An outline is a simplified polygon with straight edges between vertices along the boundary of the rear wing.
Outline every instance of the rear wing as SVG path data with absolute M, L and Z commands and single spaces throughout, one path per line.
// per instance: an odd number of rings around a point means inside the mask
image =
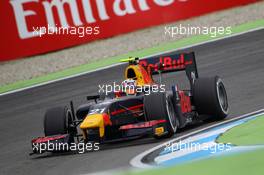
M 169 54 L 165 56 L 153 57 L 139 60 L 139 64 L 145 68 L 152 74 L 156 74 L 160 72 L 162 73 L 169 72 L 185 71 L 190 83 L 192 89 L 194 82 L 194 80 L 198 78 L 198 74 L 194 52 L 189 52 L 191 53 L 170 54 Z

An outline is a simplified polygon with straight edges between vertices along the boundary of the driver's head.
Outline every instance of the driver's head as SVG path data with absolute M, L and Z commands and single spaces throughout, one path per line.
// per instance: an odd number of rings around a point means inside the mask
M 131 79 L 127 79 L 122 82 L 123 91 L 126 92 L 127 95 L 135 95 L 136 93 L 136 88 L 137 84 L 136 80 Z

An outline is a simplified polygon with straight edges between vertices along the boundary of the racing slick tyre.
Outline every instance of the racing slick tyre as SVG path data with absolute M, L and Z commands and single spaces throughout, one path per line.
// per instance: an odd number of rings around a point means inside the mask
M 206 115 L 211 116 L 210 119 L 215 120 L 220 120 L 225 118 L 228 114 L 229 109 L 227 96 L 225 88 L 222 79 L 217 76 L 213 77 L 205 78 L 199 78 L 195 80 L 194 85 L 194 90 L 193 94 L 194 100 L 194 104 L 199 115 Z
M 44 118 L 44 130 L 45 136 L 49 136 L 63 134 L 69 134 L 70 138 L 69 139 L 69 143 L 73 142 L 74 140 L 73 135 L 74 133 L 70 126 L 72 124 L 73 120 L 71 111 L 66 107 L 54 107 L 56 108 L 52 108 L 46 111 Z
M 149 95 L 145 95 L 144 98 L 144 110 L 146 117 L 149 120 L 147 121 L 157 120 L 161 120 L 165 119 L 167 121 L 165 130 L 166 128 L 167 133 L 164 135 L 159 136 L 155 135 L 153 136 L 157 139 L 164 138 L 168 138 L 172 136 L 173 136 L 177 129 L 177 121 L 175 113 L 173 106 L 172 100 L 171 99 L 167 93 L 152 93 Z

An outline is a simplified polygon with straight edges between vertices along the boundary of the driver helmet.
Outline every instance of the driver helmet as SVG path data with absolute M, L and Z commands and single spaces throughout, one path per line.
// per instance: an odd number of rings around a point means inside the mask
M 136 94 L 136 90 L 137 84 L 136 80 L 131 79 L 127 79 L 123 81 L 122 84 L 122 88 L 123 92 L 124 92 L 128 95 L 134 95 Z

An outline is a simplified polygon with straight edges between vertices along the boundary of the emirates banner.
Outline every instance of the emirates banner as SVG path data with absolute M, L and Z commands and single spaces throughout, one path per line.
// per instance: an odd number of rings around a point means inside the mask
M 171 22 L 196 16 L 223 9 L 255 2 L 258 0 L 1 0 L 0 4 L 1 34 L 1 43 L 0 62 L 53 51 L 77 45 L 99 39 L 105 38 L 155 25 Z

